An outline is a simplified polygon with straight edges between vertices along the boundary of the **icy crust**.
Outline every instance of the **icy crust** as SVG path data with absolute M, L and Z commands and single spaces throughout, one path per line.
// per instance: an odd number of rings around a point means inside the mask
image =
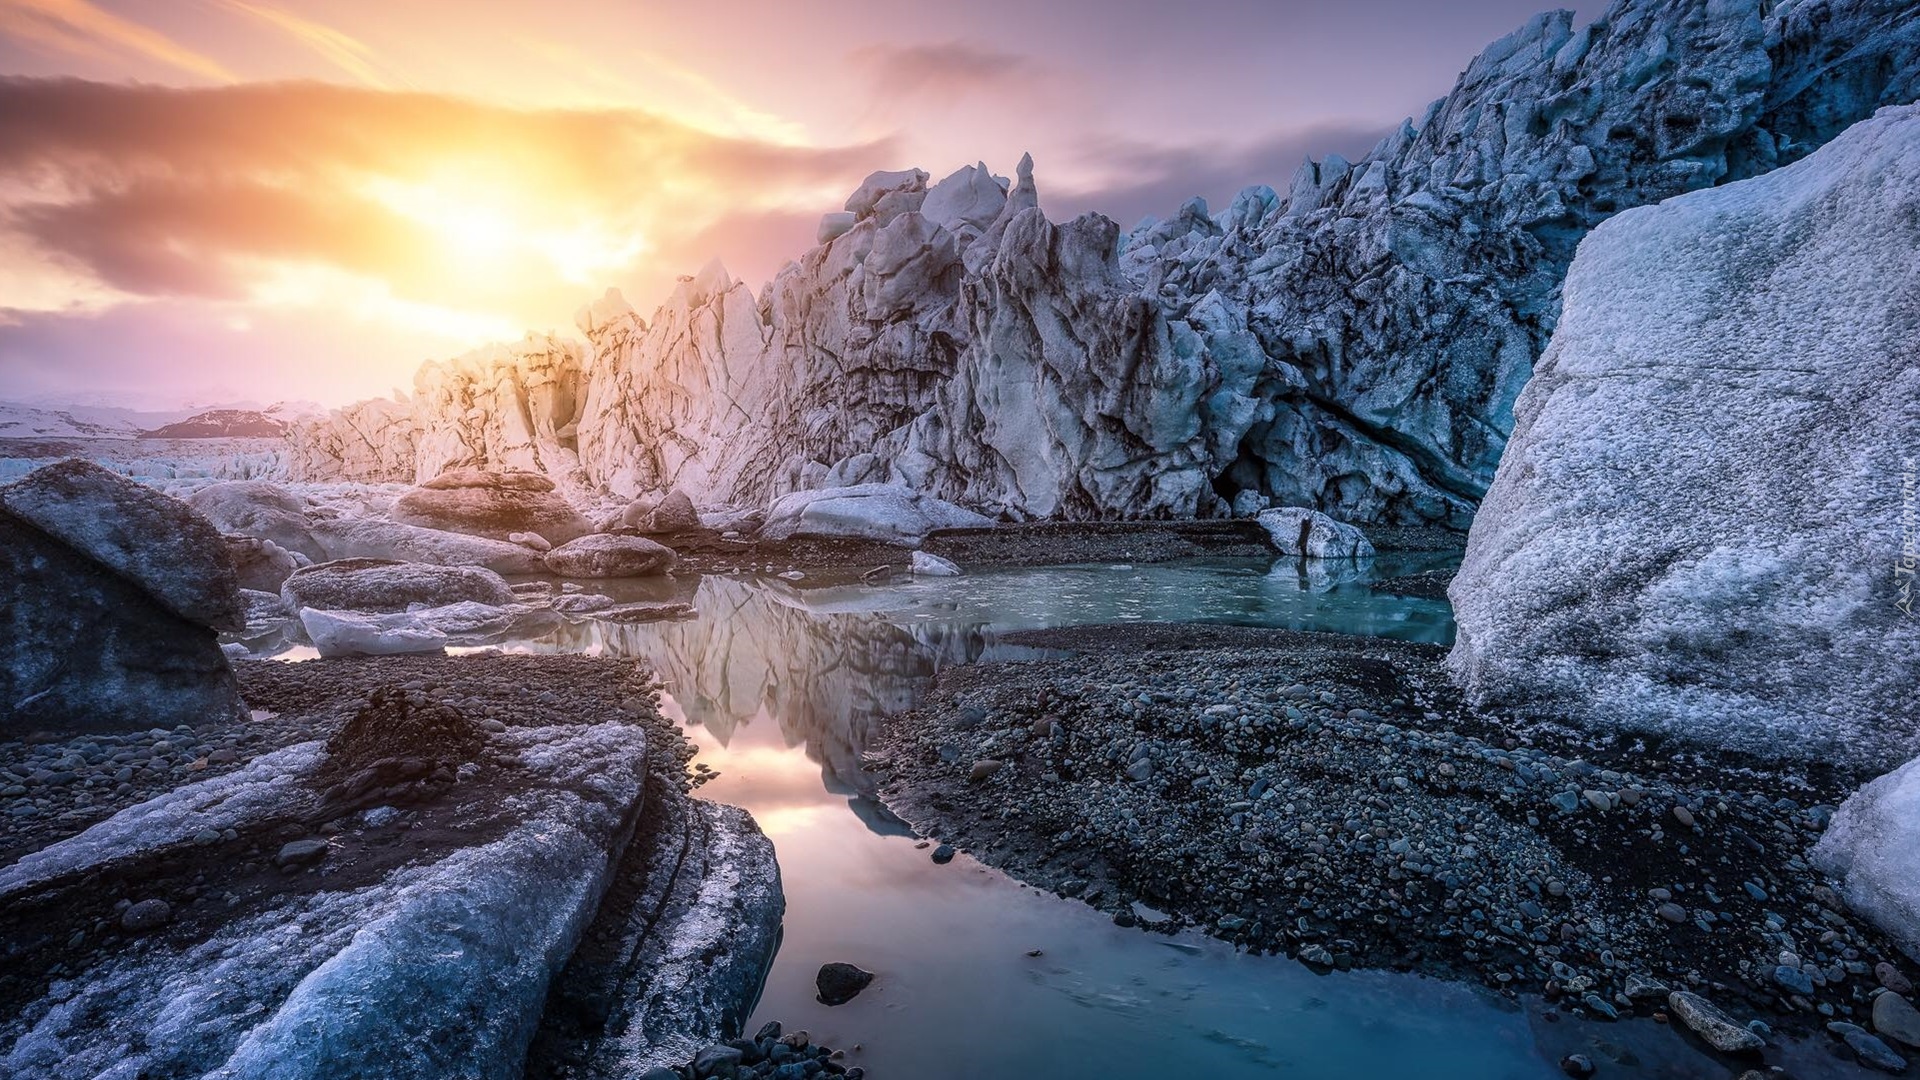
M 596 908 L 635 824 L 647 765 L 645 732 L 625 723 L 512 730 L 497 736 L 532 778 L 503 799 L 476 791 L 468 813 L 499 813 L 513 823 L 505 834 L 483 845 L 454 850 L 359 887 L 280 893 L 187 946 L 163 935 L 145 939 L 66 980 L 0 1030 L 8 1074 L 57 1078 L 155 1075 L 217 1078 L 378 1076 L 387 1078 L 516 1077 L 543 1007 L 549 981 L 572 953 Z M 136 854 L 203 825 L 246 825 L 298 801 L 299 774 L 312 771 L 320 752 L 318 743 L 291 747 L 231 776 L 144 804 L 51 849 L 16 878 L 38 879 Z M 281 783 L 262 785 L 266 773 L 280 773 Z
M 1901 106 L 1858 124 L 1806 159 L 1763 176 L 1618 215 L 1585 239 L 1567 281 L 1565 317 L 1518 406 L 1514 438 L 1472 531 L 1464 563 L 1450 590 L 1460 633 L 1449 663 L 1477 703 L 1572 716 L 1597 726 L 1666 732 L 1754 754 L 1884 768 L 1920 753 L 1920 713 L 1913 708 L 1914 673 L 1920 670 L 1920 623 L 1901 609 L 1902 468 L 1920 419 L 1920 135 L 1920 107 Z
M 1841 894 L 1850 908 L 1864 916 L 1902 944 L 1908 955 L 1920 961 L 1920 758 L 1873 781 L 1845 801 L 1811 854 L 1813 864 L 1839 881 Z
M 0 870 L 0 902 L 55 879 L 97 869 L 137 851 L 158 849 L 186 842 L 203 829 L 219 831 L 262 820 L 304 802 L 309 796 L 308 781 L 326 759 L 325 742 L 313 741 L 294 745 L 259 757 L 240 769 L 174 790 L 127 809 L 66 840 L 31 853 Z
M 984 527 L 993 524 L 989 519 L 948 502 L 923 495 L 898 484 L 869 484 L 795 492 L 774 502 L 760 535 L 776 540 L 794 537 L 845 537 L 890 542 L 917 542 L 928 533 L 939 529 Z

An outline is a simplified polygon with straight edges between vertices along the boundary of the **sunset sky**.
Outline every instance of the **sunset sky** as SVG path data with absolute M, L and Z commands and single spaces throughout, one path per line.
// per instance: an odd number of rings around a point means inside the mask
M 1095 208 L 1128 224 L 1198 193 L 1219 201 L 1251 182 L 1282 186 L 1303 154 L 1361 153 L 1388 127 L 1446 91 L 1472 54 L 1546 5 L 1545 0 L 1285 2 L 1281 0 L 988 0 L 936 5 L 839 0 L 800 2 L 197 0 L 0 0 L 0 399 L 82 396 L 158 407 L 214 400 L 304 398 L 335 404 L 409 385 L 417 364 L 532 329 L 572 331 L 571 312 L 612 284 L 645 313 L 714 255 L 755 287 L 811 243 L 816 222 L 873 169 L 921 166 L 937 177 L 980 158 L 1002 174 L 1031 150 L 1043 206 L 1056 220 Z

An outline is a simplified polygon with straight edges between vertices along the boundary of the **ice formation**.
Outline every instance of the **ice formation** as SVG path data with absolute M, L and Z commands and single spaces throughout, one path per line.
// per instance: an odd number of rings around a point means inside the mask
M 1866 785 L 1843 803 L 1810 857 L 1815 866 L 1839 880 L 1845 902 L 1902 943 L 1909 955 L 1920 961 L 1920 758 Z
M 1623 0 L 1584 28 L 1566 11 L 1539 16 L 1474 58 L 1452 91 L 1357 160 L 1306 161 L 1285 188 L 1250 186 L 1217 215 L 1198 200 L 1125 236 L 1106 218 L 1048 221 L 1029 162 L 1006 184 L 974 165 L 930 185 L 918 169 L 874 175 L 820 230 L 820 241 L 757 294 L 714 263 L 687 281 L 647 320 L 614 293 L 579 312 L 585 348 L 542 337 L 423 370 L 410 406 L 368 402 L 294 433 L 296 478 L 424 479 L 454 463 L 542 470 L 572 497 L 578 485 L 626 498 L 679 488 L 701 503 L 759 503 L 796 490 L 890 481 L 1010 518 L 1219 515 L 1243 492 L 1355 522 L 1468 524 L 1512 431 L 1512 405 L 1560 316 L 1560 281 L 1582 235 L 1615 212 L 1769 170 L 1800 158 L 1878 106 L 1920 98 L 1920 26 L 1906 0 L 1727 1 Z
M 1903 609 L 1897 570 L 1911 541 L 1913 447 L 1899 441 L 1920 428 L 1920 106 L 1900 106 L 1859 123 L 1804 160 L 1765 175 L 1621 214 L 1586 237 L 1566 284 L 1566 313 L 1518 407 L 1515 437 L 1471 532 L 1465 563 L 1451 588 L 1460 633 L 1450 662 L 1477 702 L 1689 737 L 1753 753 L 1885 767 L 1920 753 L 1914 677 L 1920 670 L 1920 624 Z

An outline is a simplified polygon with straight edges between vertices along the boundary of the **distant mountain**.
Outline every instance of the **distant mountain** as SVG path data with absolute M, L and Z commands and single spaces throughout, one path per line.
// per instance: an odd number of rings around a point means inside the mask
M 65 410 L 46 409 L 8 402 L 0 402 L 0 438 L 91 438 L 134 439 L 140 434 L 140 426 L 121 419 L 89 417 Z
M 244 409 L 214 409 L 196 414 L 183 420 L 141 433 L 140 438 L 159 439 L 183 439 L 249 437 L 276 437 L 285 434 L 286 422 L 260 410 Z

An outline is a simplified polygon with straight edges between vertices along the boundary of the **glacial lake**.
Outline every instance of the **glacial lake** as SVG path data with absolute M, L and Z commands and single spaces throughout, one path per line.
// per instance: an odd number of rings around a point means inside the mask
M 860 769 L 862 751 L 886 717 L 911 707 L 945 666 L 1036 656 L 998 639 L 1010 630 L 1137 621 L 1197 621 L 1365 634 L 1446 644 L 1454 632 L 1448 604 L 1373 592 L 1369 581 L 1447 566 L 1447 556 L 1381 557 L 1368 572 L 1332 580 L 1289 560 L 1004 569 L 866 585 L 855 570 L 808 573 L 802 580 L 739 575 L 586 584 L 621 600 L 691 600 L 697 618 L 635 625 L 585 621 L 497 647 L 632 657 L 654 666 L 666 688 L 662 707 L 700 748 L 696 759 L 719 772 L 697 795 L 747 807 L 776 845 L 787 903 L 782 944 L 747 1032 L 773 1018 L 844 1051 L 876 1080 L 1005 1075 L 1139 1079 L 1167 1077 L 1488 1080 L 1564 1077 L 1556 1062 L 1571 1051 L 1589 1054 L 1607 1077 L 1719 1078 L 1737 1073 L 1647 1020 L 1615 1024 L 1544 1018 L 1539 1002 L 1516 1004 L 1473 986 L 1391 972 L 1318 973 L 1287 958 L 1248 955 L 1191 930 L 1174 935 L 1114 926 L 1105 912 L 1032 889 L 962 854 L 945 866 L 873 798 L 874 778 Z M 876 971 L 876 981 L 849 1004 L 829 1008 L 814 1000 L 815 972 L 834 960 Z M 1801 1076 L 1855 1073 L 1809 1045 L 1785 1056 Z

